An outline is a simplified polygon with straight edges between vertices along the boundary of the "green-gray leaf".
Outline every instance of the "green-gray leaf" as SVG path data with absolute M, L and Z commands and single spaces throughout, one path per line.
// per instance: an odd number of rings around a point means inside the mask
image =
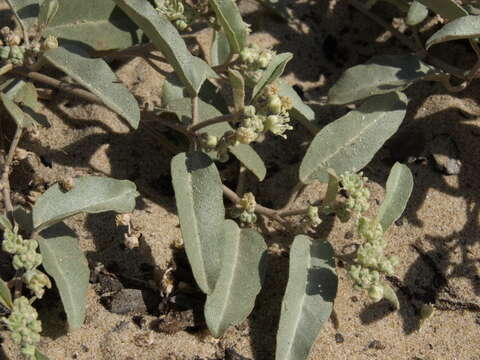
M 13 230 L 12 225 L 9 220 L 5 215 L 1 214 L 0 215 L 0 228 L 4 230 Z
M 407 102 L 406 96 L 402 93 L 390 93 L 369 98 L 359 108 L 336 120 L 322 129 L 315 137 L 309 147 L 300 167 L 300 180 L 306 184 L 315 181 L 328 182 L 328 169 L 332 169 L 337 174 L 341 174 L 347 171 L 355 172 L 367 165 L 386 140 L 395 133 L 403 120 L 406 112 Z
M 84 254 L 79 247 L 78 240 L 74 232 L 63 223 L 59 223 L 52 227 L 43 231 L 37 239 L 43 259 L 42 264 L 45 270 L 54 280 L 59 291 L 67 318 L 70 331 L 80 328 L 83 324 L 85 317 L 85 308 L 86 298 L 89 281 L 89 269 L 87 260 Z
M 253 309 L 256 297 L 261 289 L 263 275 L 265 255 L 267 248 L 261 235 L 253 229 L 240 229 L 233 220 L 225 220 L 225 236 L 221 272 L 212 294 L 208 295 L 204 310 L 207 326 L 214 337 L 221 337 L 229 327 L 239 324 L 246 319 Z
M 284 53 L 277 55 L 273 58 L 257 83 L 254 87 L 252 95 L 252 99 L 256 99 L 260 94 L 266 86 L 272 83 L 282 75 L 285 69 L 286 65 L 293 57 L 293 53 Z
M 391 303 L 397 311 L 400 307 L 400 304 L 397 296 L 395 292 L 388 284 L 384 283 L 382 283 L 383 291 L 383 297 Z
M 406 23 L 411 26 L 414 26 L 420 24 L 428 15 L 428 8 L 422 4 L 418 1 L 414 0 L 410 5 L 407 15 L 406 19 Z
M 45 59 L 57 68 L 64 72 L 81 85 L 85 87 L 101 99 L 108 108 L 117 113 L 128 121 L 133 128 L 137 128 L 140 120 L 140 112 L 138 104 L 133 95 L 121 84 L 116 76 L 104 60 L 87 58 L 71 52 L 63 48 L 58 48 L 49 50 L 44 53 Z
M 38 350 L 37 348 L 35 351 L 35 360 L 49 360 L 49 358 Z
M 433 45 L 449 41 L 463 39 L 469 39 L 476 38 L 480 37 L 480 16 L 469 15 L 471 16 L 464 16 L 452 21 L 445 25 L 438 31 L 431 36 L 426 42 L 426 48 L 428 49 Z
M 464 9 L 458 4 L 457 4 L 455 0 L 418 0 L 418 1 L 446 19 L 453 20 L 457 18 L 462 17 L 468 15 L 468 12 Z
M 57 183 L 49 188 L 37 201 L 33 209 L 33 224 L 36 229 L 41 228 L 45 228 L 66 218 L 82 212 L 91 213 L 98 213 L 108 211 L 115 211 L 121 213 L 127 213 L 133 211 L 135 204 L 135 199 L 138 195 L 135 184 L 127 180 L 119 180 L 108 178 L 92 176 L 86 176 L 74 179 L 74 187 L 69 191 L 64 191 Z
M 279 327 L 277 335 L 276 360 L 303 360 L 307 359 L 309 352 L 323 325 L 330 315 L 333 307 L 333 302 L 336 296 L 338 280 L 335 272 L 334 253 L 330 244 L 326 241 L 312 239 L 304 234 L 296 236 L 290 251 L 290 262 L 289 277 L 285 294 L 282 303 Z
M 40 9 L 38 17 L 38 21 L 40 26 L 48 26 L 51 21 L 55 16 L 59 9 L 59 0 L 43 0 L 43 1 L 40 6 Z
M 181 37 L 176 28 L 165 18 L 159 15 L 157 11 L 151 6 L 149 2 L 144 0 L 114 0 L 119 7 L 139 26 L 150 39 L 158 50 L 160 50 L 187 88 L 191 96 L 197 95 L 201 87 L 207 76 L 210 76 L 212 70 L 203 61 L 201 67 L 199 62 L 188 50 L 184 41 Z
M 377 215 L 377 220 L 381 225 L 383 230 L 386 231 L 394 221 L 395 221 L 401 216 L 405 209 L 413 188 L 413 177 L 410 170 L 407 166 L 400 163 L 395 163 L 391 170 L 391 171 L 387 180 L 386 189 L 386 195 Z
M 328 98 L 330 104 L 344 104 L 351 103 L 372 96 L 405 89 L 413 83 L 436 71 L 435 69 L 419 60 L 419 58 L 413 55 L 388 55 L 374 57 L 365 64 L 357 65 L 346 70 L 329 91 Z
M 7 284 L 4 280 L 0 278 L 0 303 L 5 307 L 8 309 L 12 310 L 13 308 L 13 303 L 12 296 Z
M 229 151 L 248 169 L 262 182 L 266 175 L 266 168 L 263 161 L 256 151 L 250 145 L 240 144 L 238 145 L 229 147 Z M 164 110 L 176 114 L 182 123 L 186 124 L 190 123 L 191 117 L 191 103 L 190 99 L 185 98 L 173 101 L 168 104 Z M 212 106 L 202 101 L 198 101 L 198 110 L 200 122 L 223 115 L 222 113 Z M 201 130 L 211 135 L 220 137 L 227 131 L 234 130 L 228 123 L 224 122 L 207 126 Z
M 225 211 L 223 203 L 223 194 L 222 185 L 219 173 L 212 160 L 206 154 L 199 152 L 179 153 L 172 159 L 171 166 L 172 178 L 180 224 L 186 252 L 196 281 L 201 290 L 207 294 L 212 293 L 220 271 L 222 250 L 224 238 L 224 224 Z
M 279 96 L 288 96 L 292 101 L 292 109 L 288 111 L 290 115 L 313 134 L 315 134 L 319 131 L 318 127 L 314 124 L 315 118 L 315 113 L 309 106 L 305 104 L 301 98 L 297 93 L 287 82 L 280 79 L 277 82 Z
M 235 53 L 239 53 L 245 45 L 247 33 L 247 29 L 246 25 L 243 21 L 239 9 L 233 0 L 209 0 L 208 2 L 214 12 L 215 12 L 217 20 L 221 26 L 228 40 L 230 49 Z
M 12 0 L 13 9 L 19 16 L 27 27 L 29 28 L 34 25 L 37 21 L 37 17 L 39 13 L 39 0 Z
M 232 88 L 235 110 L 238 112 L 244 109 L 245 103 L 245 81 L 242 75 L 239 71 L 232 69 L 228 69 L 228 73 L 230 84 Z
M 230 56 L 230 48 L 228 40 L 224 32 L 222 31 L 215 31 L 210 51 L 210 58 L 212 66 L 217 66 L 222 65 L 226 63 Z
M 5 108 L 10 115 L 14 120 L 17 126 L 21 128 L 27 128 L 33 125 L 34 122 L 30 118 L 25 115 L 21 108 L 17 105 L 4 93 L 0 93 L 0 98 Z
M 130 20 L 115 4 L 112 0 L 59 0 L 59 8 L 55 15 L 51 20 L 44 34 L 57 36 L 61 44 L 68 45 L 72 43 L 80 43 L 85 44 L 97 51 L 103 51 L 127 48 L 140 43 L 142 34 L 137 25 Z

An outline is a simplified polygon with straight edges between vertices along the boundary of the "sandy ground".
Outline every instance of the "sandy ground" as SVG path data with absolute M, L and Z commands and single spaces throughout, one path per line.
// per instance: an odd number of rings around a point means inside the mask
M 402 310 L 394 312 L 386 301 L 373 305 L 364 293 L 353 290 L 342 264 L 338 263 L 339 289 L 332 317 L 319 336 L 311 352 L 310 359 L 480 360 L 480 261 L 479 224 L 480 106 L 477 101 L 480 85 L 476 81 L 465 91 L 451 96 L 438 84 L 424 83 L 413 86 L 407 91 L 410 101 L 407 117 L 401 129 L 365 170 L 374 200 L 373 215 L 383 197 L 383 189 L 393 160 L 418 159 L 409 164 L 415 179 L 414 191 L 404 217 L 388 232 L 389 252 L 401 258 L 395 278 L 390 279 L 400 299 Z M 133 132 L 115 115 L 101 106 L 87 104 L 58 92 L 42 109 L 52 124 L 51 129 L 42 129 L 38 139 L 25 139 L 20 146 L 34 153 L 14 170 L 13 189 L 21 202 L 36 183 L 53 183 L 65 177 L 96 174 L 134 181 L 141 192 L 133 218 L 133 224 L 143 235 L 141 246 L 131 251 L 120 246 L 122 235 L 115 226 L 115 215 L 110 213 L 94 216 L 75 216 L 67 224 L 75 229 L 91 266 L 99 262 L 116 269 L 116 273 L 142 279 L 145 266 L 164 269 L 172 259 L 171 245 L 178 242 L 181 236 L 169 179 L 169 162 L 172 155 L 152 134 L 152 127 L 161 133 L 166 130 L 151 124 Z M 288 249 L 292 236 L 277 226 L 266 220 L 263 234 L 270 247 L 268 275 L 254 311 L 246 322 L 229 330 L 223 338 L 216 340 L 205 331 L 167 334 L 151 330 L 148 325 L 156 320 L 155 316 L 143 315 L 147 325 L 140 328 L 133 320 L 133 315 L 115 315 L 104 307 L 92 283 L 87 300 L 87 319 L 83 328 L 73 333 L 64 332 L 65 316 L 54 292 L 41 303 L 45 332 L 39 348 L 53 360 L 74 359 L 142 360 L 165 359 L 206 359 L 223 358 L 223 349 L 232 348 L 245 357 L 258 360 L 273 358 L 281 299 L 286 285 L 288 270 L 288 257 L 279 249 Z M 275 21 L 251 2 L 243 0 L 241 6 L 254 32 L 251 40 L 280 51 L 292 51 L 296 58 L 287 66 L 286 77 L 289 82 L 300 86 L 316 112 L 319 124 L 326 124 L 347 112 L 346 107 L 320 106 L 322 99 L 343 70 L 376 54 L 407 53 L 389 34 L 342 1 L 298 1 L 291 7 L 294 18 L 289 24 Z M 251 177 L 248 185 L 258 196 L 260 202 L 273 207 L 281 206 L 285 200 L 282 196 L 295 182 L 295 174 L 308 134 L 301 129 L 287 141 L 273 139 L 257 147 L 268 167 L 269 175 L 262 184 L 256 184 Z M 161 64 L 134 59 L 116 68 L 119 77 L 146 107 L 160 104 L 163 73 L 170 70 Z M 444 137 L 454 145 L 462 164 L 460 174 L 447 176 L 437 172 L 430 155 L 438 137 Z M 351 237 L 352 223 L 342 224 L 335 222 L 328 236 L 339 255 L 349 254 L 358 240 Z M 447 47 L 452 62 L 459 66 L 471 63 L 463 43 Z M 325 189 L 320 185 L 310 185 L 294 205 L 299 208 L 319 198 Z M 419 330 L 419 309 L 423 303 L 433 303 L 437 309 Z M 18 352 L 4 332 L 3 350 L 5 359 L 18 359 Z M 389 5 L 380 5 L 374 9 L 386 17 L 396 15 Z M 205 31 L 200 38 L 203 49 L 208 46 L 209 33 Z M 29 183 L 35 172 L 35 184 Z

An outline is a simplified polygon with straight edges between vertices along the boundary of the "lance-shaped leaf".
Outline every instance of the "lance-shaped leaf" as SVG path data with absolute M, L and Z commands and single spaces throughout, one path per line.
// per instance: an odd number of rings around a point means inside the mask
M 299 176 L 301 181 L 306 184 L 315 181 L 328 182 L 328 169 L 332 169 L 337 175 L 348 171 L 355 172 L 367 165 L 386 140 L 395 133 L 403 120 L 406 112 L 407 100 L 403 93 L 389 93 L 369 98 L 357 109 L 338 119 L 323 128 L 315 137 L 308 149 L 301 163 Z
M 393 56 L 377 56 L 372 58 L 365 64 L 355 66 L 347 69 L 329 91 L 328 98 L 330 104 L 344 104 L 351 103 L 372 96 L 405 89 L 413 83 L 435 72 L 434 68 L 420 61 L 419 58 L 413 55 L 395 55 Z
M 210 58 L 212 66 L 217 66 L 222 65 L 226 63 L 230 57 L 230 46 L 227 37 L 223 31 L 215 31 L 210 51 Z
M 14 101 L 30 108 L 34 111 L 38 111 L 40 108 L 40 104 L 38 100 L 38 96 L 37 91 L 34 85 L 30 82 L 24 82 L 20 82 L 13 88 L 7 94 L 8 96 L 13 95 L 13 99 Z
M 4 93 L 0 93 L 0 98 L 5 108 L 9 114 L 14 120 L 17 126 L 21 128 L 27 128 L 33 125 L 33 122 L 31 118 L 26 116 L 20 107 L 16 104 Z
M 229 327 L 240 323 L 246 319 L 253 309 L 256 297 L 261 289 L 265 266 L 264 261 L 267 248 L 262 236 L 253 229 L 240 229 L 233 220 L 225 220 L 225 237 L 223 247 L 222 265 L 219 278 L 212 293 L 208 295 L 204 310 L 207 326 L 214 337 L 221 337 Z
M 233 96 L 235 107 L 235 111 L 239 112 L 244 108 L 245 104 L 245 81 L 242 75 L 239 71 L 233 69 L 229 69 L 228 72 L 230 84 L 232 88 Z
M 44 53 L 44 58 L 54 66 L 64 72 L 76 81 L 101 99 L 108 108 L 117 113 L 128 121 L 132 127 L 137 128 L 140 120 L 140 112 L 138 104 L 133 95 L 121 84 L 116 76 L 104 60 L 87 58 L 71 52 L 63 48 L 58 48 L 49 50 Z
M 417 25 L 423 21 L 425 20 L 425 19 L 428 15 L 428 8 L 422 4 L 418 1 L 414 0 L 410 5 L 407 15 L 406 19 L 406 23 L 411 26 L 413 26 Z
M 8 309 L 12 310 L 13 308 L 13 302 L 11 293 L 9 288 L 7 284 L 4 280 L 0 278 L 0 303 L 5 307 Z
M 333 307 L 333 302 L 336 296 L 338 280 L 335 271 L 334 253 L 330 244 L 323 240 L 315 240 L 305 235 L 296 236 L 290 251 L 289 277 L 282 304 L 279 327 L 277 334 L 276 360 L 303 360 L 307 359 L 309 352 L 323 325 L 330 315 Z
M 217 20 L 221 26 L 228 40 L 230 49 L 235 53 L 239 53 L 245 45 L 247 33 L 247 29 L 246 25 L 243 21 L 239 9 L 233 0 L 209 0 L 208 2 L 210 6 L 215 13 Z
M 42 257 L 42 264 L 47 274 L 53 278 L 58 289 L 67 316 L 67 320 L 70 330 L 74 330 L 80 328 L 83 324 L 85 317 L 85 310 L 86 298 L 89 281 L 89 269 L 87 260 L 84 254 L 79 247 L 78 240 L 75 233 L 67 226 L 63 223 L 59 223 L 46 230 L 42 231 L 37 239 Z
M 3 230 L 13 230 L 12 224 L 11 224 L 9 220 L 5 215 L 1 214 L 0 215 L 0 228 Z
M 476 38 L 480 37 L 480 16 L 470 15 L 472 16 L 464 16 L 452 21 L 445 25 L 438 31 L 431 36 L 426 42 L 426 49 L 430 48 L 432 45 L 454 40 L 465 39 L 469 39 Z
M 135 199 L 138 195 L 135 184 L 127 180 L 119 180 L 108 178 L 92 176 L 86 176 L 74 179 L 74 187 L 68 191 L 63 190 L 58 184 L 53 185 L 38 199 L 33 209 L 33 224 L 36 229 L 41 228 L 45 228 L 66 218 L 82 212 L 91 213 L 98 213 L 108 211 L 115 211 L 121 213 L 127 213 L 133 211 L 135 204 Z
M 60 0 L 42 0 L 44 1 L 40 4 L 40 8 L 38 18 L 39 25 L 42 26 L 46 27 L 51 21 L 55 16 L 59 9 L 60 4 Z
M 292 107 L 289 111 L 290 116 L 299 122 L 307 129 L 312 133 L 315 134 L 319 131 L 318 127 L 314 124 L 315 118 L 315 113 L 309 106 L 305 104 L 301 98 L 297 93 L 287 82 L 280 79 L 277 83 L 278 89 L 278 94 L 281 96 L 288 96 L 292 101 Z
M 207 294 L 212 293 L 220 272 L 222 251 L 224 238 L 224 223 L 225 211 L 223 203 L 223 194 L 222 185 L 219 173 L 212 160 L 205 154 L 201 152 L 179 153 L 172 159 L 171 166 L 172 178 L 180 224 L 186 252 L 196 281 L 201 290 Z
M 197 61 L 195 57 L 189 52 L 184 41 L 181 37 L 176 28 L 165 18 L 159 15 L 158 13 L 148 1 L 142 0 L 114 0 L 117 5 L 140 27 L 153 43 L 157 49 L 161 51 L 169 63 L 174 69 L 182 82 L 187 88 L 191 96 L 196 96 L 207 76 L 211 74 L 211 70 L 206 63 Z
M 284 53 L 277 55 L 273 58 L 257 83 L 254 87 L 252 95 L 252 99 L 257 98 L 266 86 L 272 83 L 282 75 L 285 69 L 286 65 L 293 57 L 293 53 Z
M 248 169 L 261 181 L 266 177 L 266 168 L 264 162 L 255 150 L 250 145 L 240 144 L 238 145 L 229 147 L 229 151 Z M 191 100 L 185 98 L 170 102 L 164 110 L 176 114 L 182 123 L 186 124 L 190 123 L 191 117 Z M 198 101 L 198 110 L 200 122 L 223 115 L 215 107 L 202 101 Z M 223 122 L 204 127 L 200 132 L 205 132 L 211 135 L 219 137 L 223 136 L 225 132 L 233 130 L 233 129 L 227 122 Z
M 406 165 L 399 163 L 395 163 L 390 172 L 386 186 L 386 195 L 377 215 L 377 220 L 381 225 L 383 230 L 386 231 L 392 223 L 398 219 L 401 216 L 405 209 L 413 188 L 413 177 L 410 170 Z
M 397 296 L 394 290 L 386 283 L 382 283 L 383 291 L 383 295 L 384 299 L 388 300 L 394 307 L 397 311 L 400 307 L 400 304 Z
M 468 15 L 468 12 L 464 9 L 454 0 L 418 0 L 418 1 L 432 10 L 436 13 L 447 19 L 452 20 Z
M 140 43 L 142 34 L 137 25 L 128 18 L 116 5 L 112 0 L 58 0 L 59 6 L 55 14 L 50 20 L 48 26 L 45 31 L 44 35 L 53 35 L 59 38 L 60 42 L 67 45 L 73 43 L 82 43 L 97 51 L 105 51 L 115 49 L 123 49 Z M 44 7 L 45 2 L 41 5 Z

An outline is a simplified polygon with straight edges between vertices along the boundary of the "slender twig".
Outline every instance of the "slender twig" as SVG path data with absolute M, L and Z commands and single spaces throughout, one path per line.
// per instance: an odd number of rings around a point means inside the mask
M 4 188 L 2 189 L 4 205 L 8 216 L 13 212 L 13 206 L 11 200 L 11 193 L 9 177 L 12 163 L 14 158 L 15 152 L 23 132 L 23 128 L 17 127 L 17 128 L 8 153 L 3 166 L 3 171 L 2 176 L 0 182 L 0 187 Z
M 240 164 L 238 180 L 237 184 L 236 191 L 235 191 L 238 196 L 243 196 L 245 185 L 247 170 L 245 166 L 241 165 Z
M 193 96 L 191 100 L 192 115 L 191 113 L 192 121 L 189 130 L 193 132 L 195 131 L 191 129 L 196 126 L 199 122 L 198 99 L 199 101 L 198 96 Z
M 24 39 L 24 41 L 28 48 L 29 44 L 29 38 L 27 29 L 21 18 L 20 18 L 15 10 L 15 9 L 11 0 L 6 0 L 8 5 L 12 11 L 18 24 L 20 27 L 23 33 Z
M 201 129 L 207 126 L 212 125 L 217 123 L 233 121 L 233 120 L 237 119 L 240 114 L 238 113 L 235 113 L 231 114 L 223 115 L 213 118 L 209 119 L 200 123 L 194 124 L 196 125 L 191 126 L 189 130 L 192 132 L 196 132 Z
M 54 87 L 84 99 L 90 102 L 104 105 L 103 104 L 102 100 L 95 95 L 73 84 L 57 80 L 46 75 L 37 72 L 21 70 L 22 69 L 14 69 L 13 72 L 31 79 Z

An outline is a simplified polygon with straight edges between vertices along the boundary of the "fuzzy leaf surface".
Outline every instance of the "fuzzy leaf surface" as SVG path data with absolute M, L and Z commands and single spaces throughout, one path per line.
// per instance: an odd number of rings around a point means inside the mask
M 406 23 L 410 26 L 414 26 L 420 24 L 428 15 L 428 8 L 424 5 L 418 1 L 414 0 L 410 5 L 407 15 L 406 19 Z
M 208 2 L 211 8 L 215 13 L 217 20 L 221 26 L 229 43 L 229 48 L 235 53 L 239 53 L 245 45 L 247 33 L 246 25 L 243 21 L 239 10 L 236 4 L 233 0 L 209 0 Z
M 28 28 L 34 25 L 37 21 L 37 17 L 39 13 L 39 0 L 12 0 L 13 9 L 19 16 L 27 27 Z
M 469 39 L 476 38 L 480 37 L 480 16 L 469 15 L 471 16 L 467 16 L 461 17 L 448 23 L 430 37 L 426 42 L 426 48 L 429 49 L 433 45 L 449 41 L 463 39 Z
M 226 63 L 230 56 L 230 47 L 228 39 L 223 31 L 215 31 L 210 51 L 210 58 L 212 66 L 217 66 L 222 65 Z
M 59 292 L 66 313 L 69 330 L 74 330 L 80 328 L 83 324 L 85 317 L 85 310 L 86 298 L 89 281 L 89 269 L 87 260 L 84 254 L 80 249 L 76 235 L 70 228 L 63 223 L 59 223 L 46 230 L 42 231 L 37 239 L 43 259 L 42 264 L 45 270 L 54 280 Z
M 417 0 L 421 3 L 438 14 L 447 19 L 452 20 L 468 15 L 468 12 L 453 0 Z
M 357 109 L 336 120 L 323 128 L 315 137 L 309 147 L 301 163 L 299 175 L 302 182 L 306 184 L 316 181 L 327 182 L 329 177 L 326 169 L 332 169 L 337 174 L 341 174 L 347 171 L 356 172 L 369 163 L 375 154 L 381 147 L 397 130 L 402 122 L 406 112 L 407 102 L 406 96 L 402 93 L 390 93 L 369 98 Z
M 426 76 L 435 72 L 434 68 L 420 61 L 419 58 L 413 55 L 375 56 L 364 64 L 354 66 L 346 70 L 329 91 L 328 96 L 329 103 L 338 105 L 351 103 L 372 96 L 405 89 L 414 82 L 420 80 Z
M 338 281 L 335 271 L 334 253 L 332 247 L 327 241 L 313 239 L 305 235 L 297 235 L 294 240 L 290 253 L 289 274 L 288 282 L 282 304 L 279 327 L 277 333 L 276 360 L 303 360 L 307 359 L 309 352 L 323 325 L 329 318 L 333 308 L 333 302 L 336 296 Z
M 279 96 L 288 96 L 292 101 L 292 108 L 289 112 L 291 117 L 300 122 L 304 127 L 308 129 L 312 132 L 318 132 L 318 127 L 314 124 L 315 118 L 315 114 L 311 107 L 305 104 L 301 98 L 293 88 L 287 82 L 283 80 L 279 80 L 277 83 L 279 91 Z
M 37 348 L 35 351 L 35 360 L 49 360 L 49 358 L 38 350 Z
M 265 253 L 267 249 L 265 242 L 260 234 L 252 229 L 240 229 L 233 220 L 225 220 L 225 234 L 222 266 L 218 280 L 212 293 L 208 295 L 204 310 L 207 326 L 214 337 L 221 337 L 229 327 L 239 324 L 246 319 L 253 309 L 256 297 L 261 289 L 263 276 Z
M 248 169 L 261 181 L 265 178 L 267 170 L 262 159 L 254 149 L 250 145 L 242 144 L 229 147 L 229 151 Z M 187 97 L 170 102 L 163 110 L 176 114 L 182 123 L 187 124 L 191 122 L 191 101 Z M 223 114 L 213 106 L 202 101 L 198 101 L 198 105 L 199 118 L 200 122 L 222 115 Z M 208 134 L 220 137 L 227 131 L 234 130 L 227 122 L 222 122 L 204 127 L 201 132 L 206 131 Z
M 40 5 L 38 20 L 39 25 L 42 26 L 46 27 L 51 21 L 54 17 L 58 11 L 60 6 L 60 0 L 43 0 Z
M 153 43 L 157 49 L 161 51 L 182 82 L 187 88 L 191 96 L 197 95 L 201 87 L 207 76 L 211 76 L 212 71 L 208 65 L 200 59 L 192 56 L 183 40 L 175 27 L 165 18 L 159 15 L 153 6 L 148 1 L 142 0 L 114 0 L 117 5 L 140 27 Z
M 0 93 L 0 98 L 5 108 L 9 114 L 14 120 L 17 126 L 21 128 L 27 128 L 33 125 L 35 123 L 31 119 L 25 115 L 21 108 L 16 104 L 4 93 Z
M 140 43 L 142 34 L 137 25 L 128 18 L 116 5 L 112 0 L 58 0 L 59 6 L 58 10 L 55 15 L 51 20 L 45 31 L 45 35 L 53 35 L 59 38 L 60 43 L 67 45 L 78 43 L 85 44 L 92 49 L 98 51 L 103 51 L 126 48 Z
M 74 179 L 75 184 L 72 190 L 66 192 L 62 190 L 58 183 L 49 188 L 37 201 L 33 209 L 33 224 L 35 228 L 44 228 L 76 214 L 81 213 L 98 213 L 108 211 L 114 211 L 120 213 L 127 213 L 133 211 L 135 204 L 135 199 L 139 194 L 136 189 L 135 184 L 127 180 L 118 180 L 109 178 L 94 176 L 87 176 Z
M 405 165 L 397 162 L 391 169 L 386 185 L 386 196 L 378 211 L 377 220 L 381 225 L 383 230 L 386 231 L 394 221 L 396 221 L 403 213 L 406 207 L 412 191 L 414 183 L 412 174 L 409 168 Z
M 186 252 L 197 284 L 204 293 L 208 294 L 212 293 L 220 271 L 222 250 L 224 238 L 224 225 L 225 211 L 223 203 L 223 193 L 221 180 L 217 168 L 209 156 L 201 152 L 179 153 L 172 159 L 171 166 L 172 178 L 181 230 Z
M 257 83 L 254 87 L 252 95 L 252 99 L 257 98 L 266 86 L 272 83 L 282 75 L 288 62 L 293 58 L 293 53 L 283 53 L 278 55 L 273 58 Z
M 7 285 L 7 284 L 4 280 L 0 278 L 0 303 L 5 307 L 8 309 L 12 310 L 13 308 L 13 303 L 12 296 L 10 290 Z
M 44 53 L 45 59 L 54 66 L 62 71 L 100 98 L 107 107 L 121 116 L 128 121 L 133 128 L 137 129 L 140 119 L 140 112 L 138 104 L 133 95 L 129 92 L 127 88 L 120 83 L 117 77 L 112 71 L 105 61 L 101 59 L 92 59 L 78 55 L 63 48 L 58 48 L 49 50 Z
M 230 84 L 232 88 L 234 102 L 236 112 L 240 111 L 244 108 L 245 104 L 245 81 L 242 75 L 239 71 L 232 69 L 228 69 L 228 73 Z
M 394 290 L 386 283 L 382 283 L 384 300 L 385 299 L 388 300 L 394 307 L 397 311 L 400 307 L 400 304 L 397 296 Z

